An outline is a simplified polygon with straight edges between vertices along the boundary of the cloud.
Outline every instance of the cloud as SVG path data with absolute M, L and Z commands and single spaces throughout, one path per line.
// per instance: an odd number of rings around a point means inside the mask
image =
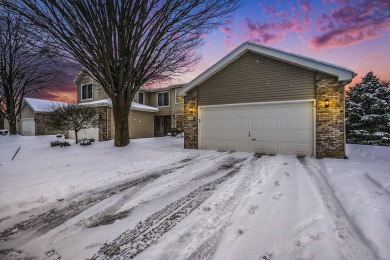
M 264 43 L 266 44 L 280 41 L 284 39 L 287 32 L 301 32 L 306 29 L 302 26 L 305 22 L 300 21 L 296 18 L 284 19 L 279 22 L 255 22 L 249 19 L 250 18 L 245 18 L 245 22 L 244 26 L 246 34 L 246 39 L 253 41 L 257 43 Z
M 303 0 L 299 2 L 300 5 L 304 12 L 311 12 L 312 9 L 310 4 L 308 0 Z
M 385 32 L 390 30 L 390 1 L 386 0 L 364 0 L 359 2 L 350 0 L 344 0 L 341 6 L 333 10 L 330 15 L 325 14 L 316 19 L 316 30 L 322 32 L 322 34 L 315 36 L 309 41 L 312 48 L 319 49 L 330 47 L 342 47 L 354 44 L 362 41 L 376 38 L 381 36 Z
M 285 11 L 277 11 L 275 6 L 269 5 L 265 5 L 261 3 L 259 3 L 259 5 L 265 13 L 272 17 L 282 17 L 287 15 L 287 12 Z

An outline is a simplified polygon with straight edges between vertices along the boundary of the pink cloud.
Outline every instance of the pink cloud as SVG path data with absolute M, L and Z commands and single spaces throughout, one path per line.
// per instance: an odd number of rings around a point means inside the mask
M 225 26 L 220 29 L 222 32 L 229 34 L 227 33 L 233 33 L 233 29 L 227 26 Z
M 245 22 L 244 26 L 246 34 L 246 39 L 253 41 L 257 43 L 263 43 L 267 44 L 273 42 L 277 42 L 283 40 L 287 32 L 300 32 L 304 31 L 304 27 L 302 26 L 302 22 L 295 18 L 289 19 L 284 19 L 279 22 L 254 22 L 248 18 L 245 18 Z
M 323 33 L 312 38 L 310 43 L 313 48 L 318 49 L 329 47 L 343 47 L 363 41 L 379 37 L 385 32 L 390 30 L 390 1 L 386 0 L 365 0 L 359 2 L 344 0 L 341 6 L 333 10 L 329 16 L 325 14 L 316 19 L 316 30 Z
M 303 0 L 299 2 L 300 5 L 304 12 L 311 12 L 312 9 L 310 4 L 308 0 Z
M 265 12 L 270 16 L 273 17 L 282 17 L 287 15 L 287 12 L 285 11 L 277 11 L 275 7 L 276 6 L 263 5 L 265 4 L 259 3 L 259 5 L 263 10 Z

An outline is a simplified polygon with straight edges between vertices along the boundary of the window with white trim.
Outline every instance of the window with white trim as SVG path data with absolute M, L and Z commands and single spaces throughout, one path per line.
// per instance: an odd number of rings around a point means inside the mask
M 87 83 L 89 84 L 85 84 L 81 86 L 81 100 L 88 100 L 93 99 L 93 92 L 92 83 Z
M 138 92 L 138 103 L 140 104 L 144 104 L 144 93 L 142 92 Z
M 179 93 L 180 89 L 176 89 L 175 92 L 175 102 L 176 104 L 183 103 L 184 103 L 184 98 L 182 96 L 178 96 L 178 91 Z
M 170 105 L 170 92 L 168 91 L 164 92 L 158 92 L 157 95 L 158 95 L 157 98 L 157 106 L 160 107 L 169 107 Z

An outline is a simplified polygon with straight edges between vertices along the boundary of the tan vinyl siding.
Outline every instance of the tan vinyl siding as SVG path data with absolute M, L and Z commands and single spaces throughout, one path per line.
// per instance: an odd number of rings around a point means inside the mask
M 22 109 L 21 112 L 20 117 L 21 115 L 21 119 L 28 118 L 35 118 L 35 114 L 33 110 L 29 105 L 25 104 Z
M 108 98 L 108 96 L 103 89 L 99 83 L 98 83 L 91 77 L 86 73 L 83 73 L 83 74 L 78 82 L 77 87 L 77 101 L 78 103 L 95 101 L 100 100 L 102 100 Z M 93 93 L 92 95 L 93 99 L 91 100 L 81 100 L 81 86 L 88 83 L 92 83 Z
M 129 126 L 130 138 L 141 138 L 154 137 L 154 113 L 148 112 L 131 110 L 128 118 L 129 120 Z M 115 120 L 111 120 L 111 139 L 115 139 L 115 125 L 114 121 Z M 112 108 L 110 108 L 111 118 L 113 119 L 113 113 Z
M 140 111 L 136 111 L 132 110 L 131 112 L 130 110 L 129 120 L 129 124 L 130 138 L 138 138 L 153 137 L 154 135 L 154 113 Z
M 240 103 L 294 100 L 311 99 L 315 99 L 315 79 L 314 72 L 297 66 L 250 52 L 248 52 L 199 85 L 198 90 L 198 105 L 210 105 Z
M 175 93 L 176 89 L 181 89 L 179 88 L 175 88 L 171 90 L 171 100 L 172 114 L 183 114 L 184 108 L 184 103 L 177 103 L 176 105 L 176 95 Z

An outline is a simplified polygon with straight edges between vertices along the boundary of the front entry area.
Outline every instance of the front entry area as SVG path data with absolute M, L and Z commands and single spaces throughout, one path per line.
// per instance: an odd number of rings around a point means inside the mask
M 156 116 L 154 120 L 155 120 L 155 136 L 165 136 L 170 132 L 171 128 L 171 116 Z
M 199 149 L 207 149 L 231 151 L 240 151 L 273 154 L 277 153 L 304 156 L 312 156 L 314 152 L 314 101 L 297 101 L 293 102 L 279 102 L 238 105 L 204 106 L 199 108 Z

